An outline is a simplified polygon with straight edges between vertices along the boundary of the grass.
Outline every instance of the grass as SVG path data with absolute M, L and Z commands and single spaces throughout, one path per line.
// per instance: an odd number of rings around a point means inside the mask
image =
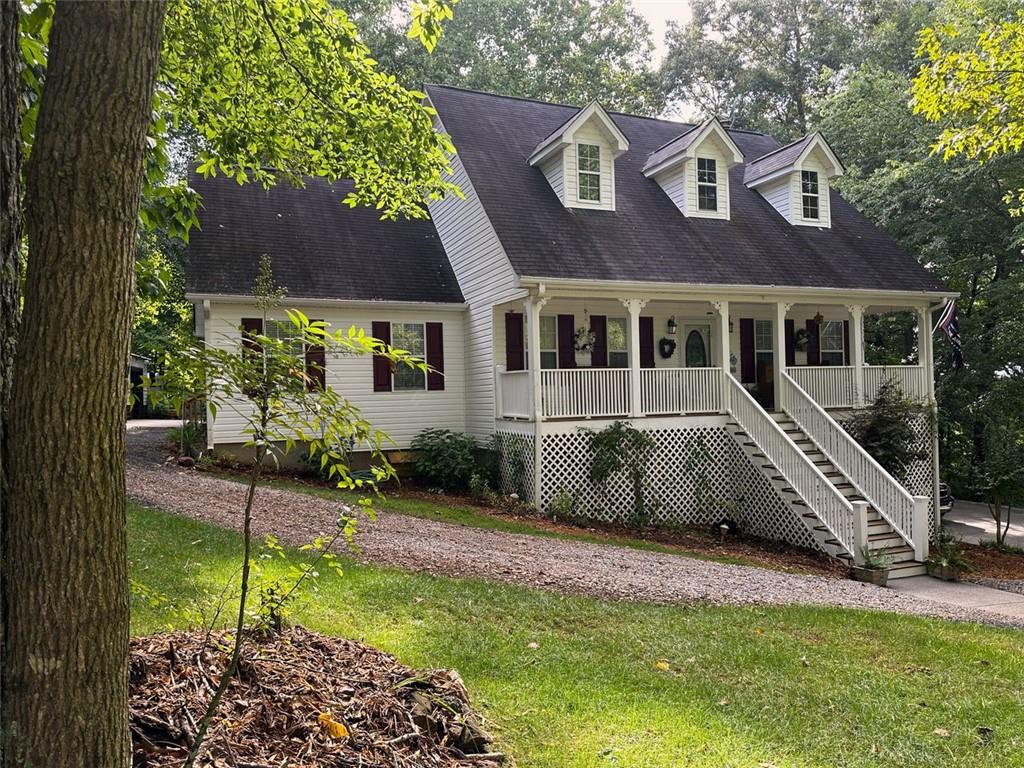
M 680 555 L 730 564 L 756 565 L 760 567 L 773 567 L 768 563 L 755 561 L 742 557 L 699 552 L 680 546 L 610 533 L 594 534 L 583 531 L 556 530 L 532 523 L 527 519 L 512 517 L 500 517 L 471 506 L 452 504 L 448 500 L 443 504 L 421 498 L 397 496 L 388 496 L 380 506 L 380 511 L 390 511 L 414 517 L 470 527 L 583 542 L 627 547 L 640 550 Z M 262 485 L 323 498 L 355 501 L 357 496 L 335 488 L 315 485 L 283 477 L 261 480 Z M 236 473 L 213 471 L 218 477 L 246 483 L 246 478 Z
M 458 668 L 503 748 L 525 767 L 658 766 L 821 766 L 1019 766 L 1024 752 L 1024 634 L 1010 630 L 850 610 L 801 607 L 669 607 L 605 602 L 468 579 L 451 579 L 347 562 L 345 576 L 323 575 L 296 610 L 295 620 L 317 631 L 360 639 L 392 653 L 411 666 Z M 198 591 L 218 591 L 235 572 L 240 543 L 235 533 L 134 505 L 129 509 L 131 578 L 157 592 L 187 600 Z M 148 633 L 167 627 L 168 615 L 139 596 L 133 599 L 133 632 Z M 992 728 L 991 739 L 979 736 L 978 727 Z

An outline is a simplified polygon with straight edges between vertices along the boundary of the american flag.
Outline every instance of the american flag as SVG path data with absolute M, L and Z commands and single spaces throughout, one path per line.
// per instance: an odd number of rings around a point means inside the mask
M 943 310 L 935 329 L 941 329 L 946 336 L 951 346 L 951 356 L 954 369 L 962 368 L 964 363 L 958 320 L 956 314 L 956 301 L 951 299 Z

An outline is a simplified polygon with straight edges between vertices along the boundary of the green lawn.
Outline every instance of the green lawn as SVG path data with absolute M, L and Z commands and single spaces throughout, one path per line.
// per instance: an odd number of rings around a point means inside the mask
M 523 766 L 777 766 L 1020 766 L 1024 761 L 1024 634 L 1015 631 L 846 610 L 801 608 L 662 607 L 610 603 L 470 580 L 443 578 L 348 563 L 344 577 L 324 576 L 298 610 L 296 619 L 312 629 L 362 639 L 417 667 L 454 667 L 464 676 L 476 706 L 486 714 L 500 743 Z M 131 577 L 154 591 L 187 599 L 198 590 L 218 590 L 235 570 L 239 539 L 235 534 L 153 510 L 129 507 Z M 133 598 L 133 631 L 144 634 L 167 627 L 167 615 L 141 598 Z M 990 743 L 982 743 L 976 728 L 993 728 Z M 669 661 L 668 671 L 657 668 L 660 659 Z

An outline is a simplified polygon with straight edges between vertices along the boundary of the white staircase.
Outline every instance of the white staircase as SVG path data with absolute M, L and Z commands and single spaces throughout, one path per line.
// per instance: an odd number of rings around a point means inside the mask
M 927 498 L 913 497 L 864 452 L 841 427 L 785 374 L 779 392 L 789 412 L 767 413 L 734 378 L 730 386 L 729 431 L 748 456 L 803 519 L 824 551 L 849 563 L 860 561 L 862 547 L 882 552 L 891 559 L 889 578 L 894 579 L 924 574 L 928 539 Z

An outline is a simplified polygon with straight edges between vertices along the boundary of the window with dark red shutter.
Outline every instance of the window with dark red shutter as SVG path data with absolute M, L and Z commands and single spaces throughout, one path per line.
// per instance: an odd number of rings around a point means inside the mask
M 591 363 L 592 367 L 608 367 L 607 320 L 605 315 L 592 315 L 590 319 L 590 329 L 594 334 L 595 341 L 592 351 L 592 358 Z
M 575 334 L 574 321 L 574 316 L 570 314 L 558 314 L 557 319 L 558 368 L 576 368 L 575 357 L 575 347 L 574 338 Z
M 326 365 L 325 348 L 323 344 L 307 344 L 305 350 L 305 370 L 307 378 L 307 386 L 310 390 L 317 389 L 326 390 Z M 311 320 L 311 323 L 322 323 L 322 320 Z
M 756 383 L 756 359 L 754 337 L 754 320 L 750 318 L 741 318 L 739 323 L 740 335 L 740 370 L 742 383 Z
M 640 337 L 639 352 L 640 368 L 655 368 L 654 345 L 654 318 L 649 316 L 641 316 L 639 319 L 639 327 Z
M 253 339 L 254 336 L 263 335 L 263 322 L 262 318 L 241 318 L 242 341 L 244 349 L 254 354 L 260 354 L 262 351 L 260 344 Z
M 390 392 L 392 388 L 392 366 L 390 360 L 379 354 L 374 354 L 373 359 L 373 388 L 375 392 Z M 390 321 L 372 321 L 372 336 L 385 345 L 390 346 L 391 340 L 391 334 Z
M 430 369 L 427 374 L 427 391 L 433 391 L 445 390 L 444 366 L 443 333 L 443 324 L 439 322 L 427 322 L 425 326 L 426 361 Z
M 820 351 L 819 338 L 820 325 L 813 319 L 808 319 L 805 326 L 808 333 L 807 354 L 807 359 L 806 364 L 810 366 L 815 366 L 820 365 Z
M 506 369 L 510 371 L 525 370 L 524 327 L 524 314 L 508 312 L 505 316 Z
M 795 327 L 794 320 L 786 318 L 784 327 L 785 331 L 785 362 L 787 367 L 795 366 Z

